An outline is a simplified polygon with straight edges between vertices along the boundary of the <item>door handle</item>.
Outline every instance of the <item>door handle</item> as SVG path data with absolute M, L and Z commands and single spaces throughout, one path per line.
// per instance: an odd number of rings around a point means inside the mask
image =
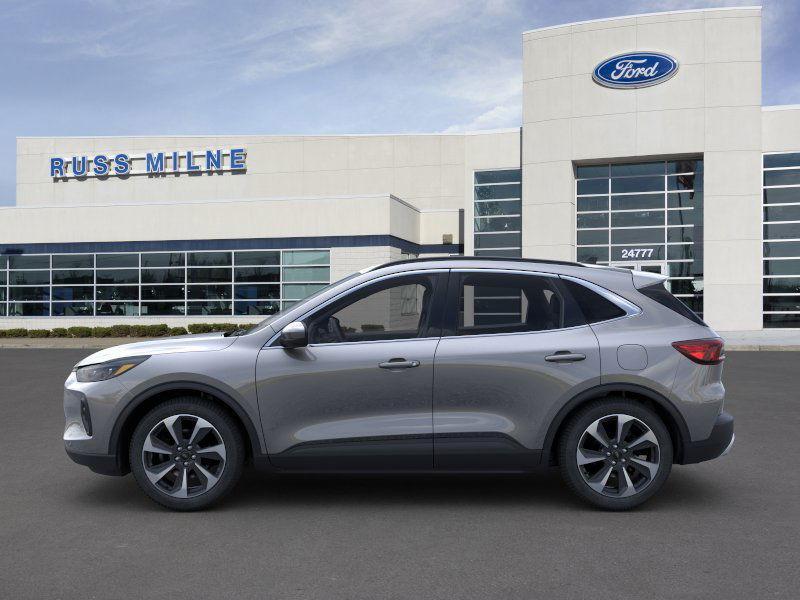
M 586 355 L 578 353 L 573 353 L 569 351 L 559 351 L 555 353 L 544 357 L 547 362 L 555 362 L 559 363 L 574 362 L 581 361 L 586 359 Z
M 403 358 L 394 358 L 390 360 L 385 362 L 379 363 L 379 367 L 383 369 L 388 369 L 392 370 L 397 369 L 405 369 L 414 368 L 420 366 L 420 362 L 416 360 L 407 360 Z

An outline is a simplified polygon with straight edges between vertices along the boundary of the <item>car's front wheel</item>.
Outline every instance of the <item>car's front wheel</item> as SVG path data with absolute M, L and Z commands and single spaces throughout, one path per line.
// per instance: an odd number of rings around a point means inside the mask
M 175 510 L 195 510 L 205 508 L 217 501 L 233 488 L 241 475 L 245 453 L 242 436 L 232 417 L 213 402 L 193 397 L 174 398 L 157 406 L 145 415 L 138 424 L 131 439 L 129 454 L 131 469 L 138 484 L 147 495 L 160 504 Z
M 669 432 L 657 414 L 641 404 L 621 398 L 608 398 L 590 403 L 570 419 L 561 436 L 559 450 L 559 464 L 563 477 L 567 484 L 578 496 L 599 507 L 612 510 L 626 510 L 641 504 L 654 495 L 662 486 L 670 473 L 673 457 L 673 447 Z

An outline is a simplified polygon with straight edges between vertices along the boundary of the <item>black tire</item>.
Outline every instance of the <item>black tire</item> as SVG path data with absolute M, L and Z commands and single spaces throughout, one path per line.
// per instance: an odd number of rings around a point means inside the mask
M 217 502 L 231 491 L 241 477 L 245 456 L 245 450 L 243 438 L 239 428 L 233 418 L 222 408 L 210 401 L 190 396 L 175 398 L 158 405 L 146 414 L 137 425 L 132 436 L 129 451 L 131 470 L 140 488 L 154 501 L 170 509 L 181 511 L 192 511 L 206 508 Z M 206 420 L 216 429 L 224 444 L 226 455 L 224 465 L 215 484 L 206 491 L 184 498 L 175 497 L 167 493 L 150 481 L 145 470 L 143 455 L 144 444 L 151 430 L 164 419 L 181 414 L 199 417 Z
M 608 510 L 627 510 L 642 504 L 658 492 L 668 478 L 673 462 L 673 444 L 667 428 L 656 413 L 642 404 L 619 397 L 610 397 L 589 403 L 570 418 L 559 439 L 558 457 L 561 474 L 568 487 L 581 498 L 595 506 Z M 578 446 L 586 431 L 596 420 L 616 414 L 628 415 L 640 421 L 650 429 L 658 442 L 656 474 L 638 491 L 626 497 L 615 497 L 597 491 L 590 486 L 578 464 L 577 456 Z M 619 470 L 623 466 L 615 461 L 616 467 L 610 467 L 614 473 L 609 481 L 621 481 L 622 475 Z M 596 463 L 597 473 L 610 466 L 605 463 Z M 627 467 L 634 477 L 641 476 L 630 468 L 630 460 Z M 611 493 L 604 488 L 603 492 Z

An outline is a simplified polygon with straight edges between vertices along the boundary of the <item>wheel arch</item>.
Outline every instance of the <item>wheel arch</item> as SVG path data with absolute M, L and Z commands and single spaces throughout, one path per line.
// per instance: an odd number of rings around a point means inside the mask
M 137 423 L 146 413 L 159 404 L 172 398 L 185 395 L 193 395 L 208 399 L 218 404 L 230 414 L 238 424 L 245 439 L 246 459 L 249 460 L 262 454 L 260 440 L 256 427 L 247 413 L 237 401 L 228 394 L 211 385 L 190 381 L 178 381 L 157 385 L 137 394 L 120 415 L 114 424 L 109 441 L 109 454 L 116 456 L 120 472 L 125 473 L 131 471 L 127 449 Z
M 588 403 L 595 400 L 617 395 L 627 399 L 637 401 L 653 409 L 662 420 L 667 428 L 673 443 L 674 461 L 679 464 L 683 461 L 684 444 L 691 439 L 687 425 L 683 417 L 670 400 L 654 390 L 636 384 L 616 383 L 610 383 L 597 386 L 584 391 L 575 396 L 563 406 L 551 423 L 546 434 L 542 454 L 542 461 L 545 466 L 557 464 L 557 452 L 559 436 L 566 425 L 570 417 Z

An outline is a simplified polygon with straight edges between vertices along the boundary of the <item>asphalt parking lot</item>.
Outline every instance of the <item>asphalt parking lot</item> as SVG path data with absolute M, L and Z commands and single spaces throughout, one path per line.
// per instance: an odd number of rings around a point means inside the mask
M 0 461 L 0 598 L 370 598 L 520 598 L 797 598 L 800 594 L 800 473 L 796 461 L 800 424 L 800 352 L 729 353 L 724 378 L 728 392 L 728 410 L 736 416 L 737 443 L 729 457 L 700 465 L 676 467 L 659 497 L 632 513 L 603 513 L 583 505 L 566 491 L 555 472 L 526 477 L 486 478 L 277 478 L 249 471 L 235 492 L 220 507 L 205 513 L 177 514 L 158 507 L 139 492 L 132 478 L 101 477 L 69 461 L 62 448 L 61 385 L 70 367 L 90 350 L 0 350 L 0 430 L 4 460 Z

